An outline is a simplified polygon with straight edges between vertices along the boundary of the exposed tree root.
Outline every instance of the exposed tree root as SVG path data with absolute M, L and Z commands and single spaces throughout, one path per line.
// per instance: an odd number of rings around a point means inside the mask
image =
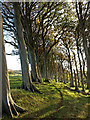
M 34 79 L 32 78 L 33 83 L 34 82 L 37 82 L 42 83 L 41 79 L 39 78 Z
M 39 78 L 37 78 L 39 83 L 42 83 L 42 80 Z
M 37 88 L 32 84 L 34 83 L 30 83 L 30 86 L 26 86 L 22 85 L 21 88 L 30 92 L 37 92 L 41 94 L 43 94 L 37 89 L 39 88 Z M 36 83 L 36 82 L 35 81 L 35 83 Z
M 17 111 L 21 113 L 26 112 L 26 110 L 21 108 L 22 107 L 19 107 L 15 102 L 14 105 Z
M 37 92 L 41 94 L 42 94 L 32 83 L 30 87 L 32 92 Z
M 26 110 L 18 106 L 13 100 L 10 94 L 9 93 L 6 101 L 3 101 L 3 113 L 4 113 L 8 114 L 11 118 L 15 118 L 19 116 L 21 112 L 22 113 L 27 111 Z
M 60 88 L 59 90 L 55 85 L 50 85 L 53 86 L 54 86 L 57 91 L 59 92 L 61 99 L 60 103 L 59 104 L 56 109 L 56 112 L 60 109 L 63 104 L 63 95 L 61 91 L 60 92 Z

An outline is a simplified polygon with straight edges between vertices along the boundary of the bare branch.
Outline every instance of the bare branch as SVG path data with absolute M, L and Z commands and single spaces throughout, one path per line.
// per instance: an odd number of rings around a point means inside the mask
M 17 46 L 15 42 L 10 42 L 6 40 L 4 40 L 6 44 L 7 43 L 8 43 L 18 49 L 18 44 Z

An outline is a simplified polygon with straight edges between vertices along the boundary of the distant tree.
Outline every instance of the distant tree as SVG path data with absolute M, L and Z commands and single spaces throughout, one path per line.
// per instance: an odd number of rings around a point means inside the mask
M 13 70 L 9 70 L 9 74 L 14 74 L 14 71 Z

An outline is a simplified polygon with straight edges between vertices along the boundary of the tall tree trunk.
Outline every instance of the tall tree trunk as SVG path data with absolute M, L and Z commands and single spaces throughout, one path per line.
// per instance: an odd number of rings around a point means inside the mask
M 72 66 L 70 54 L 70 51 L 67 44 L 66 43 L 66 47 L 68 51 L 68 56 L 70 67 L 71 76 L 70 79 L 70 86 L 73 87 L 74 87 L 73 77 Z
M 63 79 L 64 84 L 66 84 L 65 77 L 65 72 L 62 64 L 62 67 Z
M 87 82 L 88 82 L 87 84 L 87 88 L 90 88 L 88 86 L 89 81 L 88 81 L 90 77 L 89 76 L 90 76 L 90 74 L 88 74 L 88 73 L 90 73 L 90 65 L 89 65 L 90 63 L 89 62 L 90 60 L 89 60 L 89 55 L 90 53 L 88 53 L 88 50 L 90 52 L 90 50 L 89 49 L 90 49 L 90 38 L 88 37 L 88 41 L 89 41 L 89 48 L 88 48 L 88 46 L 87 46 L 87 39 L 85 34 L 85 27 L 86 27 L 85 25 L 87 20 L 87 14 L 89 18 L 88 10 L 89 11 L 90 2 L 87 2 L 87 7 L 86 7 L 86 11 L 83 11 L 82 2 L 80 2 L 78 3 L 79 4 L 79 11 L 78 10 L 77 2 L 76 2 L 76 12 L 77 12 L 78 19 L 80 26 L 81 29 L 80 30 L 81 30 L 82 38 L 83 39 L 83 48 L 84 48 L 85 56 L 87 61 L 86 62 L 87 62 Z M 76 32 L 79 34 L 79 31 Z M 90 26 L 90 25 L 87 25 Z M 83 14 L 83 13 L 85 13 Z M 89 24 L 89 23 L 88 23 Z M 88 28 L 87 28 L 88 29 Z
M 78 86 L 80 86 L 79 74 L 78 70 L 77 65 L 75 54 L 72 50 L 74 56 L 75 64 L 77 75 L 78 82 Z
M 36 68 L 38 76 L 40 80 L 40 82 L 42 82 L 41 77 L 40 64 L 41 64 L 40 61 L 40 53 L 38 51 L 37 46 L 35 51 L 36 59 L 36 66 L 37 70 Z
M 75 90 L 77 91 L 78 90 L 77 81 L 75 70 L 74 69 L 74 73 L 75 85 Z
M 79 61 L 80 69 L 81 80 L 82 88 L 83 92 L 84 90 L 84 85 L 83 80 L 82 67 L 80 56 L 79 51 L 78 39 L 76 38 L 77 51 Z
M 39 82 L 37 81 L 41 82 L 41 81 L 38 74 L 37 67 L 36 59 L 35 52 L 33 48 L 27 48 L 29 49 L 28 52 L 31 66 L 31 70 L 32 80 L 34 82 Z
M 88 54 L 87 61 L 87 86 L 90 92 L 90 40 L 89 42 Z
M 0 1 L 0 66 L 2 66 L 2 44 L 3 32 L 3 28 L 2 24 L 3 22 L 1 13 L 2 7 L 2 3 Z M 2 117 L 2 67 L 0 67 L 0 120 Z
M 21 114 L 21 112 L 25 112 L 25 110 L 19 107 L 13 100 L 11 96 L 10 89 L 9 79 L 8 74 L 7 66 L 6 59 L 5 49 L 4 44 L 4 39 L 2 42 L 2 61 L 3 59 L 2 66 L 2 109 L 3 113 L 5 113 L 12 117 L 18 116 L 20 111 Z
M 24 16 L 24 22 L 22 19 L 22 22 L 24 30 L 26 33 L 24 36 L 25 37 L 25 41 L 27 45 L 28 51 L 29 61 L 31 65 L 31 74 L 33 83 L 34 82 L 38 82 L 36 81 L 41 82 L 40 78 L 39 77 L 37 67 L 36 58 L 35 49 L 34 51 L 34 46 L 33 41 L 34 43 L 33 38 L 32 33 L 33 35 L 32 30 L 32 21 L 30 20 L 28 20 L 27 16 Z
M 15 21 L 16 31 L 17 32 L 16 36 L 19 44 L 19 48 L 21 60 L 22 70 L 23 84 L 22 85 L 23 89 L 31 91 L 35 91 L 39 92 L 32 83 L 31 75 L 29 69 L 29 64 L 27 50 L 24 38 L 23 29 L 22 22 L 21 24 L 21 19 L 20 8 L 19 3 L 15 2 L 17 3 L 13 3 L 14 13 L 15 20 L 14 23 Z
M 67 84 L 69 80 L 69 72 L 67 70 Z
M 80 47 L 80 51 L 83 63 L 83 73 L 85 78 L 87 79 L 87 76 L 85 72 L 85 62 L 83 54 L 81 50 L 81 45 Z
M 61 60 L 61 78 L 60 82 L 63 82 L 63 65 Z
M 44 56 L 44 68 L 45 72 L 44 70 L 45 74 L 45 82 L 48 82 L 47 73 L 47 61 L 45 52 L 45 48 L 43 48 Z M 45 47 L 45 46 L 44 45 L 44 47 Z
M 45 44 L 44 33 L 43 20 L 42 21 L 42 35 L 43 45 L 43 49 L 44 61 L 44 68 L 45 78 L 45 82 L 49 82 L 47 76 L 47 59 L 45 49 Z
M 61 76 L 60 78 L 61 72 L 61 67 L 59 63 L 58 64 L 58 80 L 60 83 Z

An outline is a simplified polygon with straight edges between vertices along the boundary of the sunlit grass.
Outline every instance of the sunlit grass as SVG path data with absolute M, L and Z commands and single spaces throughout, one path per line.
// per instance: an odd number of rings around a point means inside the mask
M 15 75 L 11 74 L 9 76 L 10 83 L 10 87 L 11 89 L 19 87 L 21 87 L 22 82 L 22 78 L 21 74 L 13 74 Z
M 46 120 L 56 120 L 66 118 L 87 118 L 88 116 L 88 107 L 90 106 L 89 102 L 90 100 L 89 95 L 84 95 L 80 93 L 72 91 L 63 88 L 67 85 L 61 82 L 56 82 L 51 80 L 49 84 L 35 84 L 35 85 L 43 94 L 29 92 L 21 89 L 17 89 L 17 87 L 20 87 L 22 82 L 21 80 L 21 76 L 16 76 L 18 75 L 13 76 L 11 75 L 10 77 L 11 93 L 14 100 L 18 105 L 26 109 L 27 111 L 18 118 L 20 120 L 22 117 L 25 120 L 31 119 L 32 120 L 39 120 L 44 118 Z M 63 104 L 57 112 L 56 110 L 57 108 L 60 103 L 61 98 L 58 91 L 56 90 L 54 86 L 56 86 L 62 92 L 63 96 Z M 4 120 L 7 120 L 7 117 L 8 116 L 4 117 Z M 8 120 L 10 120 L 10 118 L 8 118 Z M 67 86 L 69 86 L 68 84 Z

